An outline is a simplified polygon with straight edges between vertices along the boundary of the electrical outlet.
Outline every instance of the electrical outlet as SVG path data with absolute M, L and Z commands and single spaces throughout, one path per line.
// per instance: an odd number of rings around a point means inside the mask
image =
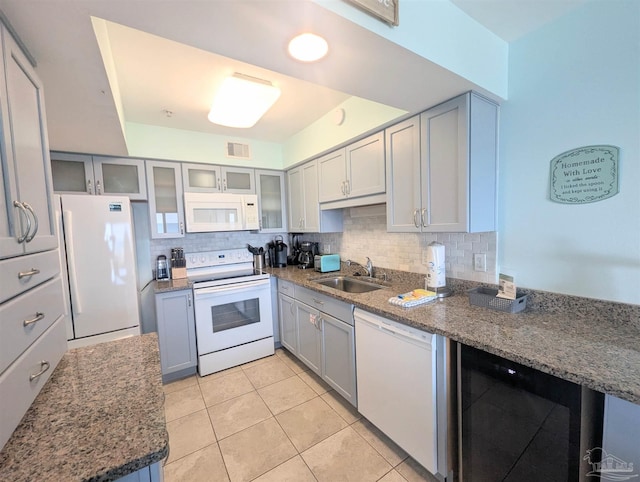
M 473 257 L 474 265 L 474 270 L 477 271 L 482 272 L 486 272 L 487 268 L 486 253 L 474 253 Z
M 327 243 L 324 243 L 322 247 L 323 251 L 323 254 L 330 254 L 331 252 L 331 245 Z

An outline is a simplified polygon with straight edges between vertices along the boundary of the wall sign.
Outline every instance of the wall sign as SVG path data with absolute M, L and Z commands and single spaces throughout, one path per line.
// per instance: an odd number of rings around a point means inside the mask
M 577 148 L 563 153 L 552 159 L 550 169 L 550 199 L 555 202 L 567 204 L 582 204 L 600 201 L 611 197 L 619 193 L 618 172 L 618 166 L 619 148 L 611 145 L 597 145 Z
M 356 5 L 367 12 L 390 24 L 394 26 L 399 26 L 399 20 L 398 16 L 399 10 L 399 0 L 346 0 Z

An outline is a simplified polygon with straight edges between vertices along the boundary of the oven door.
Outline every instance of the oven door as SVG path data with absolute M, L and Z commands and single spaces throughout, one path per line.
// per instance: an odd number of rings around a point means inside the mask
M 261 339 L 273 336 L 270 279 L 265 279 L 204 288 L 194 288 L 197 349 L 199 355 L 205 354 L 229 348 Z

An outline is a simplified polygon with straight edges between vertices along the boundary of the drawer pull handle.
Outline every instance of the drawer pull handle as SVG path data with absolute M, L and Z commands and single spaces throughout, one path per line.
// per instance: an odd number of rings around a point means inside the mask
M 23 326 L 26 327 L 41 320 L 45 318 L 45 317 L 44 313 L 38 312 L 36 312 L 36 316 L 33 318 L 29 320 L 24 320 L 23 322 Z
M 18 275 L 18 279 L 21 279 L 26 277 L 30 277 L 34 275 L 40 274 L 40 270 L 35 268 L 32 268 L 31 270 L 23 272 L 19 272 Z
M 29 380 L 32 381 L 38 378 L 46 372 L 50 367 L 50 362 L 44 360 L 40 362 L 41 369 L 38 373 L 30 375 Z
M 33 230 L 33 234 L 29 233 L 25 240 L 28 243 L 32 241 L 36 235 L 38 230 L 38 218 L 32 207 L 27 203 L 25 202 L 26 203 L 22 203 L 25 208 L 32 216 L 34 221 Z
M 321 305 L 324 305 L 324 302 L 319 300 L 315 298 L 313 298 L 314 303 Z
M 31 220 L 27 211 L 24 204 L 18 201 L 13 202 L 14 207 L 18 208 L 25 219 L 27 224 L 25 232 L 22 232 L 21 235 L 17 239 L 18 244 L 25 242 L 31 230 Z

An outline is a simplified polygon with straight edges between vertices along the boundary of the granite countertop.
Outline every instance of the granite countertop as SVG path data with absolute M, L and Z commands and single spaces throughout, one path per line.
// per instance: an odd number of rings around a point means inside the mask
M 67 351 L 51 377 L 28 411 L 0 454 L 0 480 L 23 481 L 108 481 L 114 480 L 164 459 L 168 453 L 168 441 L 164 413 L 164 404 L 157 334 L 152 333 Z
M 470 305 L 464 283 L 448 298 L 413 308 L 404 308 L 392 305 L 387 301 L 391 297 L 424 286 L 424 275 L 392 276 L 390 283 L 383 283 L 383 289 L 361 294 L 348 293 L 320 285 L 311 280 L 319 277 L 346 274 L 342 272 L 324 273 L 288 267 L 267 269 L 272 275 L 350 303 L 365 310 L 411 326 L 435 333 L 605 393 L 640 405 L 640 306 L 594 300 L 542 292 L 531 294 L 525 311 L 515 314 L 506 313 Z
M 192 289 L 193 284 L 194 283 L 187 278 L 181 279 L 173 279 L 167 280 L 155 281 L 154 290 L 155 293 L 160 293 L 173 291 L 177 291 L 187 289 Z

